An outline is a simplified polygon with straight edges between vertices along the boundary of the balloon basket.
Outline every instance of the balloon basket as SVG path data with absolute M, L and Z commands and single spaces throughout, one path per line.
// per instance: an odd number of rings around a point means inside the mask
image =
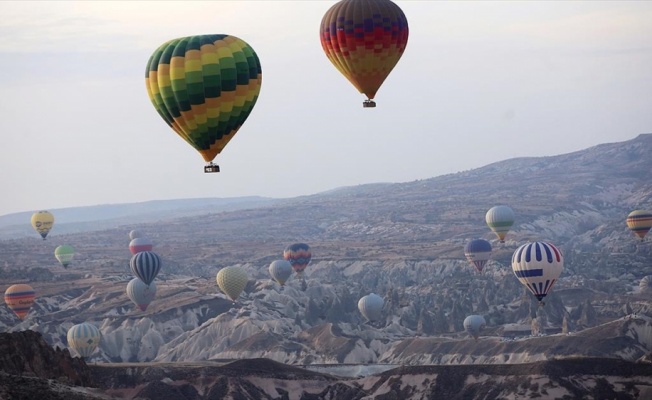
M 375 101 L 371 100 L 368 99 L 363 102 L 363 108 L 375 108 L 376 106 L 376 105 Z
M 204 166 L 204 172 L 207 173 L 215 173 L 220 172 L 220 170 L 219 165 L 213 164 L 214 163 L 210 163 Z

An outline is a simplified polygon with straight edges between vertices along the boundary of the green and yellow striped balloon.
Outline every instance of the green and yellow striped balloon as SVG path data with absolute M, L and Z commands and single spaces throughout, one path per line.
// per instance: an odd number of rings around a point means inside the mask
M 200 153 L 206 162 L 210 162 L 219 154 L 238 131 L 250 114 L 259 96 L 262 80 L 262 71 L 258 57 L 252 48 L 244 41 L 234 36 L 222 34 L 212 34 L 184 37 L 171 40 L 158 47 L 148 61 L 146 72 L 146 85 L 149 98 L 159 114 L 173 130 Z

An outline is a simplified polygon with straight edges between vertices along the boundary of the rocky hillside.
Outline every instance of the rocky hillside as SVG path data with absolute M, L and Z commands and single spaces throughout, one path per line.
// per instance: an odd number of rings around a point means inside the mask
M 0 328 L 6 331 L 35 330 L 51 345 L 66 347 L 66 329 L 85 320 L 101 328 L 103 339 L 91 362 L 184 362 L 263 358 L 296 365 L 335 363 L 444 364 L 491 364 L 541 361 L 563 356 L 608 357 L 631 361 L 643 358 L 652 350 L 652 299 L 637 286 L 641 278 L 652 273 L 652 247 L 649 236 L 643 243 L 636 239 L 623 222 L 634 208 L 652 208 L 652 135 L 647 133 L 627 142 L 607 144 L 561 156 L 508 160 L 471 171 L 407 183 L 362 185 L 243 210 L 212 212 L 193 217 L 161 219 L 153 224 L 134 224 L 82 234 L 55 234 L 45 242 L 37 237 L 0 240 L 0 283 L 5 287 L 12 283 L 27 282 L 37 290 L 37 302 L 25 320 L 21 322 L 5 307 L 0 307 Z M 543 308 L 539 306 L 514 277 L 509 264 L 513 251 L 526 240 L 549 240 L 561 248 L 566 259 L 565 270 Z M 126 283 L 132 278 L 128 270 L 128 233 L 132 228 L 147 232 L 165 263 L 157 281 L 159 293 L 146 312 L 138 311 L 125 294 Z M 313 260 L 306 272 L 306 282 L 292 278 L 283 290 L 270 279 L 267 266 L 280 257 L 285 246 L 296 241 L 308 242 L 313 249 Z M 216 288 L 215 275 L 223 266 L 240 265 L 249 273 L 249 283 L 235 305 Z M 497 204 L 507 204 L 516 212 L 516 223 L 502 246 L 483 222 L 486 210 Z M 493 257 L 481 275 L 463 257 L 463 245 L 476 236 L 493 241 Z M 365 322 L 356 307 L 359 298 L 372 291 L 384 297 L 383 319 L 372 324 Z M 477 343 L 464 332 L 461 321 L 471 313 L 484 315 L 488 325 Z M 70 243 L 77 251 L 73 264 L 65 271 L 52 256 L 55 246 Z

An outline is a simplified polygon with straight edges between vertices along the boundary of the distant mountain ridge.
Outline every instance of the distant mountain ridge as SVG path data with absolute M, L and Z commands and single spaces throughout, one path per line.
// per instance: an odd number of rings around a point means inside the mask
M 123 224 L 145 223 L 186 216 L 198 215 L 235 210 L 243 208 L 252 208 L 274 204 L 281 200 L 257 196 L 245 196 L 247 197 L 157 200 L 135 203 L 111 204 L 79 207 L 75 207 L 47 210 L 55 214 L 55 222 L 56 230 L 52 233 L 71 233 L 114 228 Z M 29 224 L 32 213 L 31 211 L 8 214 L 0 217 L 0 239 L 29 235 L 33 233 Z

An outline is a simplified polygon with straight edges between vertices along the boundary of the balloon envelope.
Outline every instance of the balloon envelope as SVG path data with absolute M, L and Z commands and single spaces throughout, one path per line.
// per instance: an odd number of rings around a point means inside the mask
M 33 214 L 31 218 L 31 224 L 34 229 L 39 233 L 44 240 L 53 226 L 54 222 L 54 216 L 50 212 L 46 211 L 38 211 Z
M 248 281 L 248 276 L 245 270 L 240 267 L 234 266 L 222 268 L 217 274 L 216 279 L 218 286 L 234 303 L 246 286 Z
M 73 348 L 81 357 L 89 357 L 96 349 L 101 339 L 101 333 L 97 327 L 89 323 L 81 323 L 70 328 L 67 333 L 67 339 L 69 347 Z
M 409 33 L 407 18 L 399 6 L 389 0 L 342 0 L 330 7 L 323 17 L 320 26 L 320 42 L 327 57 L 340 73 L 344 75 L 359 92 L 364 94 L 372 100 L 380 87 L 401 58 L 407 45 Z
M 258 98 L 262 81 L 262 71 L 259 59 L 250 45 L 235 36 L 223 34 L 212 34 L 177 38 L 164 43 L 154 51 L 147 64 L 146 73 L 146 88 L 151 102 L 161 117 L 178 135 L 199 152 L 206 162 L 210 162 L 219 154 L 238 131 L 250 114 Z
M 379 296 L 374 293 L 370 294 L 362 297 L 358 302 L 358 308 L 362 315 L 369 321 L 376 321 L 380 319 L 382 315 L 382 311 L 384 304 L 384 300 Z
M 56 248 L 54 253 L 55 257 L 65 269 L 69 265 L 73 258 L 75 253 L 73 247 L 68 245 L 61 245 Z
M 286 260 L 275 260 L 270 264 L 269 269 L 270 274 L 275 281 L 282 285 L 287 281 L 291 275 L 293 271 L 292 266 L 290 262 Z
M 643 241 L 646 235 L 652 227 L 652 212 L 643 210 L 635 210 L 630 213 L 627 218 L 626 222 L 629 229 L 635 234 Z
M 647 275 L 640 280 L 639 285 L 640 291 L 646 293 L 652 293 L 652 275 Z
M 156 283 L 157 282 L 153 281 L 148 285 L 138 278 L 134 278 L 128 283 L 126 288 L 126 292 L 128 296 L 132 301 L 135 304 L 143 311 L 145 311 L 150 303 L 155 299 L 157 290 Z
M 486 326 L 486 322 L 483 316 L 477 315 L 471 315 L 466 317 L 463 323 L 464 328 L 468 333 L 472 335 L 476 342 L 482 329 Z
M 466 244 L 464 250 L 465 256 L 470 263 L 474 265 L 479 272 L 481 272 L 491 256 L 492 249 L 491 244 L 487 241 L 483 239 L 474 239 Z
M 137 238 L 142 237 L 142 235 L 140 231 L 135 230 L 131 230 L 129 234 L 130 241 L 131 240 L 133 240 Z
M 139 237 L 130 241 L 129 249 L 132 254 L 136 254 L 143 251 L 152 251 L 153 247 L 153 242 L 147 238 Z
M 310 262 L 311 260 L 311 251 L 309 245 L 302 243 L 296 243 L 287 247 L 284 251 L 283 255 L 284 259 L 290 262 L 294 271 L 301 275 Z
M 16 284 L 11 286 L 5 291 L 4 300 L 8 307 L 22 320 L 29 312 L 35 301 L 35 292 L 33 288 L 26 284 Z
M 521 283 L 527 287 L 540 302 L 547 295 L 563 271 L 563 256 L 560 250 L 552 244 L 543 242 L 531 242 L 521 246 L 513 253 L 511 265 L 514 273 Z
M 151 251 L 142 251 L 132 256 L 130 263 L 130 268 L 133 274 L 147 285 L 151 284 L 158 274 L 162 264 L 159 256 L 155 253 Z
M 493 207 L 487 211 L 485 218 L 486 222 L 489 227 L 498 237 L 501 243 L 504 243 L 504 239 L 514 222 L 515 218 L 513 210 L 507 206 L 501 205 Z

